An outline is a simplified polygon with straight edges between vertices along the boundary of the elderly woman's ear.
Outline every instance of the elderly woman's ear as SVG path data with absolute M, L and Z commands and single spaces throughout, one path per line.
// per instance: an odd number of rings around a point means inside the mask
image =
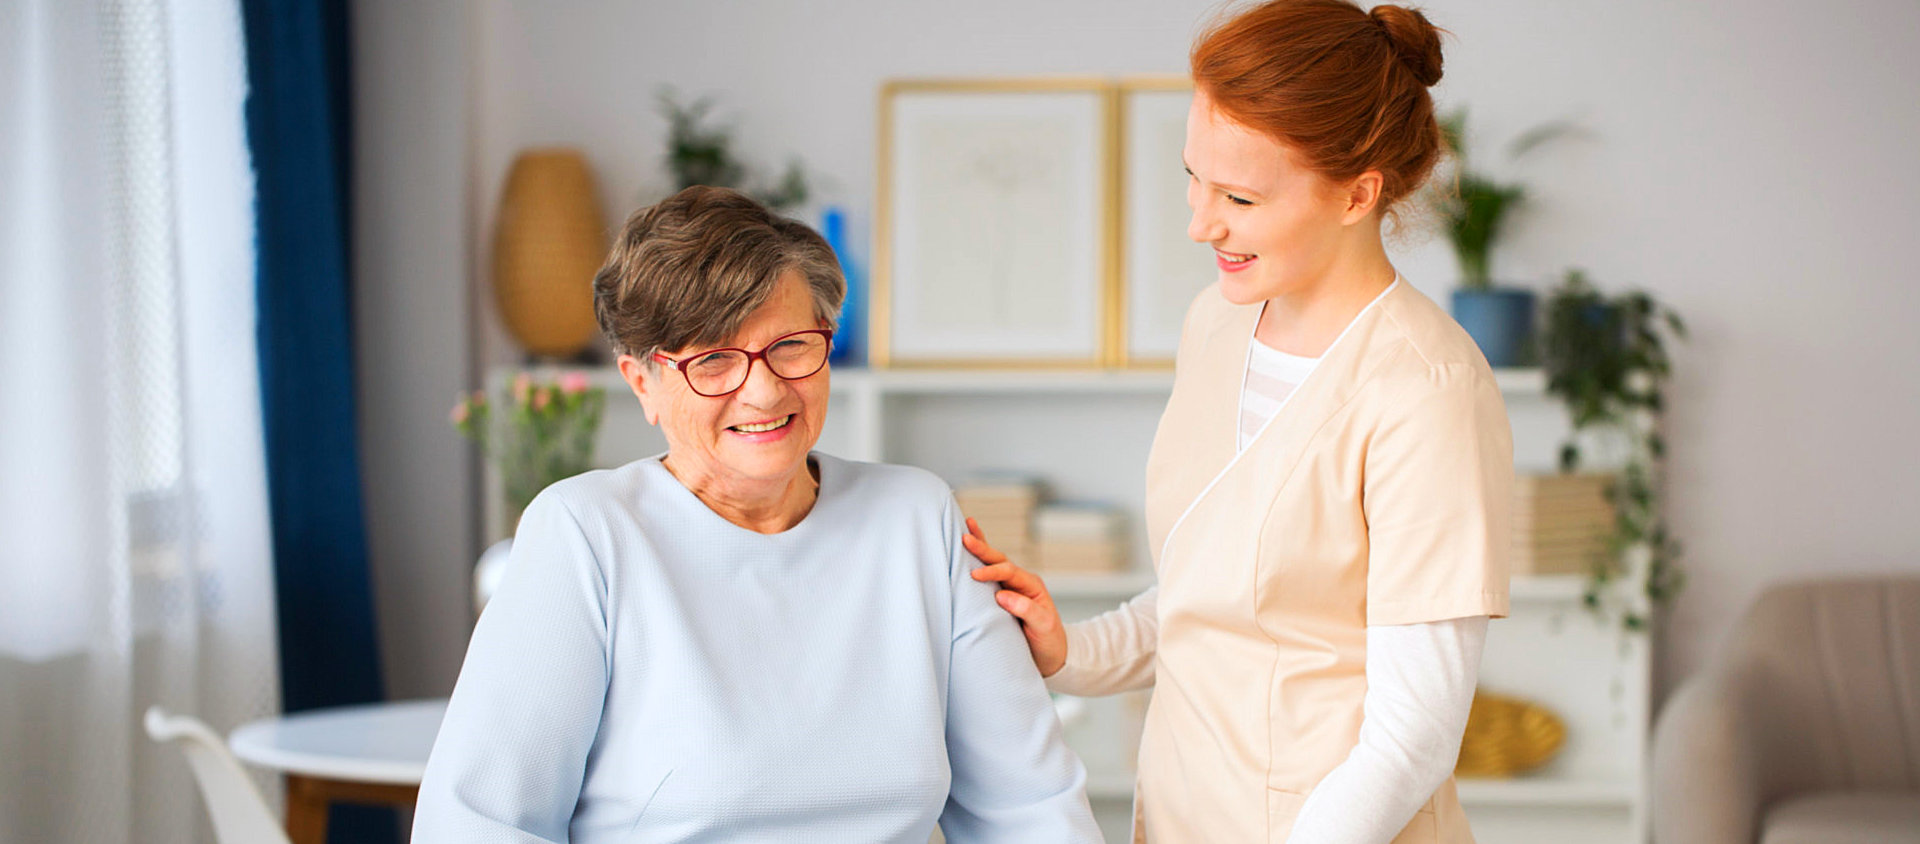
M 618 367 L 623 379 L 628 385 L 641 404 L 646 421 L 651 425 L 658 425 L 659 411 L 652 393 L 658 389 L 658 377 L 660 373 L 657 367 L 651 367 L 633 355 L 623 354 L 618 357 Z

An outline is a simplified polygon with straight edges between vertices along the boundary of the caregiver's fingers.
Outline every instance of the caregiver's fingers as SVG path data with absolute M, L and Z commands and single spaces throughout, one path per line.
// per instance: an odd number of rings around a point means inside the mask
M 986 582 L 1000 582 L 1003 588 L 1018 593 L 1026 598 L 1051 604 L 1050 594 L 1042 579 L 1037 575 L 1010 562 L 1003 562 L 977 568 L 969 574 L 976 580 Z
M 1034 634 L 1045 635 L 1061 626 L 1060 616 L 1052 607 L 1018 592 L 1006 590 L 996 593 L 996 601 L 1005 610 L 1018 618 Z
M 991 545 L 987 545 L 987 537 L 979 532 L 979 526 L 975 526 L 971 517 L 966 523 L 968 530 L 960 539 L 960 545 L 964 545 L 969 552 L 990 566 L 999 562 L 1006 562 L 1006 555 Z
M 1068 643 L 1060 617 L 1050 601 L 1037 601 L 1017 592 L 1002 590 L 996 594 L 996 601 L 1003 609 L 1019 620 L 1021 629 L 1029 645 L 1030 653 L 1038 670 L 1043 677 L 1051 676 L 1063 667 L 1067 655 Z

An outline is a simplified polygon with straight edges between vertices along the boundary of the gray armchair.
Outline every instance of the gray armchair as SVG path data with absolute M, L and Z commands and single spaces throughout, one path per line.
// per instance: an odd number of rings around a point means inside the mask
M 1787 583 L 1767 590 L 1738 624 L 1718 660 L 1684 683 L 1670 698 L 1653 735 L 1652 816 L 1655 844 L 1920 844 L 1920 577 Z

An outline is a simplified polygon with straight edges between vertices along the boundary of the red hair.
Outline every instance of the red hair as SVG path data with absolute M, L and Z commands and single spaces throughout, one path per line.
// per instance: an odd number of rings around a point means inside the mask
M 1271 136 L 1297 153 L 1304 164 L 1335 183 L 1342 183 L 1374 169 L 1384 178 L 1378 207 L 1386 211 L 1425 182 L 1442 153 L 1443 141 L 1428 88 L 1442 78 L 1441 32 L 1418 9 L 1383 4 L 1367 12 L 1348 0 L 1269 0 L 1214 26 L 1197 40 L 1190 57 L 1193 81 L 1226 117 Z

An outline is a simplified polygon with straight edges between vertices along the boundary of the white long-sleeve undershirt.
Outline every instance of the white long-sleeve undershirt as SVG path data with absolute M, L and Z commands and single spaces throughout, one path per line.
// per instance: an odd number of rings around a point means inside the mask
M 1485 615 L 1412 624 L 1368 626 L 1362 723 L 1354 750 L 1318 783 L 1303 806 L 1289 839 L 1290 844 L 1388 844 L 1453 772 L 1472 700 L 1489 620 Z M 1153 662 L 1157 646 L 1157 587 L 1152 587 L 1111 612 L 1067 626 L 1068 650 L 1065 666 L 1046 679 L 1050 691 L 1085 696 L 1105 695 L 1149 687 L 1154 681 Z
M 1407 625 L 1370 626 L 1367 630 L 1366 676 L 1368 683 L 1358 741 L 1348 758 L 1323 777 L 1305 802 L 1288 839 L 1289 844 L 1389 844 L 1453 772 L 1471 705 L 1489 617 L 1478 616 Z

